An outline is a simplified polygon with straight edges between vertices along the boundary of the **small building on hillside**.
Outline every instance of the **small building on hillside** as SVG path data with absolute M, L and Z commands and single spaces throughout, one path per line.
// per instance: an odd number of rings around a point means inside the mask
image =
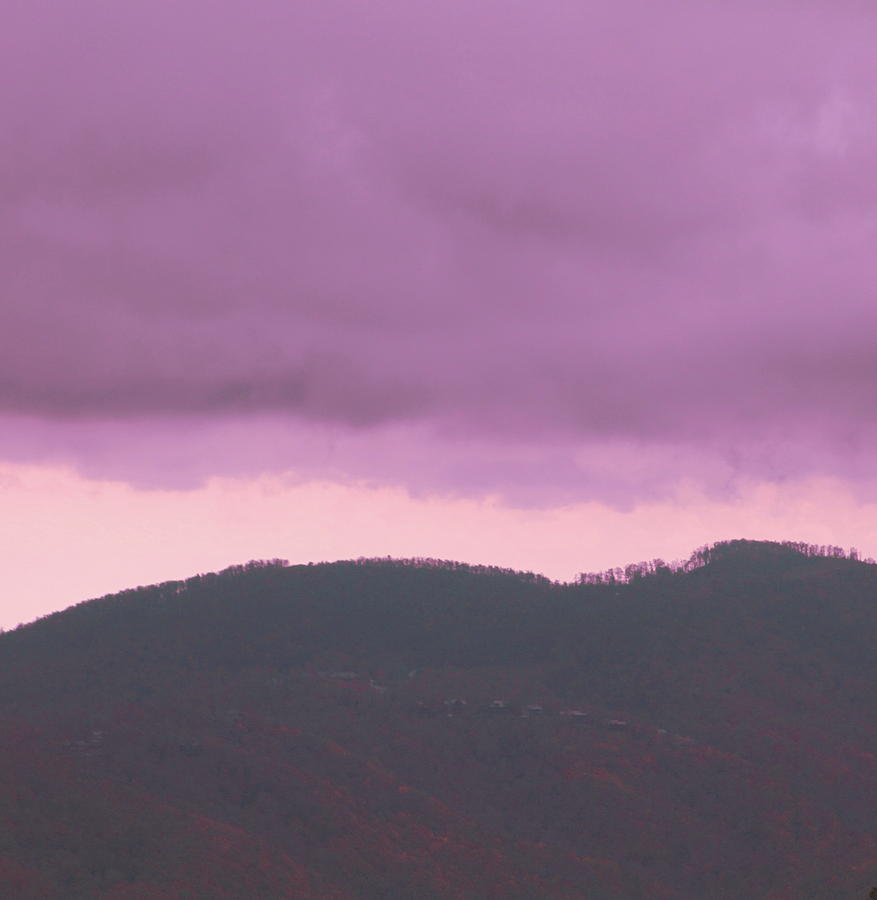
M 484 714 L 501 716 L 502 715 L 509 715 L 514 713 L 514 709 L 509 702 L 503 699 L 494 699 L 481 710 Z
M 443 701 L 448 716 L 457 716 L 465 713 L 467 705 L 468 705 L 466 700 L 461 698 L 450 698 Z

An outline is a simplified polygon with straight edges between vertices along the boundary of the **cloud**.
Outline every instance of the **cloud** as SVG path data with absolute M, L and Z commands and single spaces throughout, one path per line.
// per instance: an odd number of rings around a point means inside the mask
M 65 9 L 14 2 L 0 45 L 0 159 L 0 272 L 0 412 L 6 419 L 6 458 L 52 454 L 137 482 L 174 483 L 246 467 L 319 471 L 327 434 L 356 450 L 333 461 L 337 477 L 383 479 L 425 490 L 496 492 L 529 503 L 599 495 L 630 503 L 686 476 L 720 489 L 740 477 L 787 478 L 805 474 L 859 475 L 874 413 L 874 261 L 877 160 L 871 6 L 857 2 L 699 4 L 694 2 L 424 2 L 329 0 L 303 8 L 279 2 L 87 0 Z M 212 442 L 218 433 L 247 431 L 272 445 L 257 452 Z M 168 441 L 176 450 L 145 455 L 136 448 Z

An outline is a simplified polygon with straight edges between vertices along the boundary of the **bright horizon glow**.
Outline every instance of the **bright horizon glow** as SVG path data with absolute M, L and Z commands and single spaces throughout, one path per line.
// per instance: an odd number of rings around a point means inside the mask
M 538 3 L 320 0 L 319 4 L 232 0 L 83 0 L 75 4 L 10 3 L 0 36 L 1 81 L 0 338 L 0 523 L 9 589 L 1 616 L 6 625 L 103 593 L 274 555 L 301 562 L 363 556 L 432 556 L 539 571 L 558 579 L 656 557 L 683 558 L 703 543 L 743 536 L 877 549 L 875 282 L 877 278 L 877 60 L 872 41 L 877 6 L 857 2 L 661 4 L 639 0 Z
M 289 477 L 214 478 L 196 491 L 138 490 L 120 482 L 88 480 L 63 466 L 1 465 L 0 478 L 5 513 L 0 523 L 6 593 L 0 615 L 0 626 L 8 628 L 87 599 L 138 586 L 179 579 L 257 558 L 286 558 L 292 564 L 364 557 L 433 557 L 537 572 L 567 582 L 583 571 L 595 571 L 657 557 L 670 561 L 686 558 L 697 546 L 725 539 L 803 540 L 811 543 L 856 546 L 865 557 L 877 555 L 877 507 L 857 500 L 849 486 L 833 478 L 781 484 L 750 484 L 733 500 L 710 499 L 690 485 L 665 501 L 638 504 L 625 512 L 593 501 L 551 509 L 513 509 L 493 500 L 412 497 L 402 489 L 326 482 L 297 483 Z

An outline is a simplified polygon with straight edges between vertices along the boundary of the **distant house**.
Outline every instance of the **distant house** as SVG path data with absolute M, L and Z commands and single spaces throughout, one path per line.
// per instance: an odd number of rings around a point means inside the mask
M 192 757 L 201 755 L 204 750 L 202 743 L 198 740 L 193 738 L 179 741 L 178 746 L 179 751 L 185 755 Z
M 486 706 L 483 711 L 488 714 L 493 715 L 507 715 L 511 714 L 515 711 L 508 701 L 501 699 L 495 699 Z
M 429 702 L 422 700 L 418 700 L 415 707 L 416 714 L 420 716 L 429 717 L 434 717 L 440 715 L 443 709 L 436 703 Z
M 88 757 L 94 756 L 101 750 L 104 739 L 104 731 L 100 729 L 92 729 L 87 738 L 78 740 L 66 740 L 63 745 L 65 749 L 79 756 Z
M 590 717 L 590 713 L 576 709 L 569 709 L 560 711 L 560 715 L 568 718 L 572 721 L 579 723 L 585 723 Z

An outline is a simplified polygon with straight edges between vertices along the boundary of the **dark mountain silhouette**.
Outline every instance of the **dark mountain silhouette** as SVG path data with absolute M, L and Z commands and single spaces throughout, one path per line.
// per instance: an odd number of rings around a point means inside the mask
M 265 561 L 94 600 L 0 635 L 0 896 L 44 900 L 359 898 L 715 898 L 719 900 L 865 898 L 877 879 L 877 566 L 832 548 L 736 541 L 701 549 L 681 566 L 655 561 L 558 585 L 534 574 L 430 560 L 369 560 L 302 566 Z

